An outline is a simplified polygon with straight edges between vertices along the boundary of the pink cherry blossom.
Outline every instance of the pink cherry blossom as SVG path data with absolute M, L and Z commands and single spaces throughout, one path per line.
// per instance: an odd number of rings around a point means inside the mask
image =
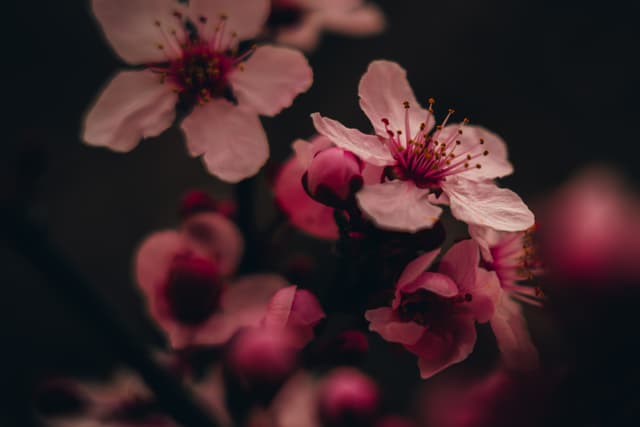
M 544 261 L 551 273 L 564 279 L 567 284 L 574 283 L 582 287 L 599 283 L 608 286 L 617 281 L 626 282 L 638 281 L 640 275 L 640 198 L 626 188 L 621 178 L 613 171 L 602 168 L 591 168 L 580 173 L 563 186 L 547 201 L 540 231 Z
M 296 96 L 309 88 L 312 82 L 312 72 L 305 58 L 300 52 L 285 47 L 261 46 L 239 53 L 237 49 L 239 41 L 257 37 L 268 16 L 269 0 L 191 0 L 187 6 L 172 0 L 92 0 L 92 9 L 107 39 L 117 54 L 129 64 L 145 66 L 142 71 L 125 71 L 117 74 L 104 90 L 88 113 L 84 125 L 83 138 L 89 145 L 104 146 L 116 151 L 124 152 L 132 150 L 141 139 L 159 135 L 175 121 L 177 104 L 184 106 L 190 111 L 181 124 L 191 156 L 202 156 L 207 169 L 224 181 L 235 182 L 256 174 L 269 157 L 267 138 L 257 115 L 274 116 L 291 104 Z
M 456 218 L 470 224 L 482 225 L 505 231 L 521 231 L 533 225 L 534 215 L 514 192 L 497 186 L 492 180 L 511 174 L 513 169 L 507 158 L 506 145 L 499 136 L 481 127 L 467 125 L 467 119 L 461 124 L 447 125 L 453 109 L 434 130 L 435 120 L 432 114 L 433 100 L 429 101 L 429 109 L 423 109 L 417 101 L 406 77 L 406 72 L 398 64 L 387 61 L 374 61 L 361 79 L 359 89 L 360 105 L 375 129 L 375 135 L 368 135 L 345 127 L 337 121 L 323 117 L 317 113 L 312 114 L 314 124 L 318 132 L 330 138 L 336 146 L 352 152 L 367 163 L 385 167 L 387 179 L 381 183 L 366 186 L 356 195 L 360 206 L 381 228 L 413 232 L 430 227 L 439 219 L 442 210 L 432 203 L 447 203 Z
M 338 238 L 338 230 L 333 217 L 333 209 L 312 199 L 303 188 L 301 180 L 314 154 L 333 145 L 327 137 L 315 137 L 309 142 L 298 140 L 293 144 L 295 154 L 288 159 L 280 170 L 274 181 L 274 192 L 276 201 L 283 212 L 287 215 L 290 222 L 293 226 L 316 238 L 334 240 Z
M 329 206 L 338 207 L 344 206 L 363 185 L 362 170 L 363 166 L 359 159 L 352 153 L 337 147 L 331 147 L 317 153 L 313 158 L 303 179 L 303 183 L 312 197 L 320 202 Z
M 289 330 L 295 338 L 296 343 L 299 347 L 303 347 L 314 338 L 314 328 L 320 321 L 326 317 L 319 302 L 313 293 L 304 289 L 300 289 L 296 286 L 290 286 L 280 290 L 275 293 L 269 302 L 265 315 L 262 322 L 263 326 L 268 329 L 274 328 L 284 330 Z
M 455 244 L 443 257 L 437 272 L 425 272 L 439 254 L 439 249 L 423 254 L 407 265 L 397 282 L 391 307 L 384 307 L 366 311 L 365 316 L 370 323 L 369 329 L 381 335 L 385 340 L 398 343 L 417 356 L 421 377 L 428 378 L 453 364 L 463 361 L 473 350 L 476 339 L 475 322 L 487 322 L 494 316 L 496 299 L 499 293 L 499 284 L 496 274 L 479 267 L 479 249 L 471 239 Z
M 257 274 L 233 279 L 229 278 L 239 262 L 242 248 L 241 236 L 233 224 L 223 216 L 213 213 L 201 213 L 188 218 L 178 230 L 167 230 L 154 233 L 143 242 L 136 253 L 135 264 L 136 279 L 145 297 L 151 315 L 167 336 L 173 348 L 182 348 L 192 345 L 215 345 L 224 343 L 241 327 L 258 325 L 264 315 L 268 302 L 275 292 L 287 284 L 283 278 L 269 274 Z
M 384 16 L 378 7 L 363 0 L 272 0 L 271 12 L 266 23 L 266 34 L 274 37 L 277 42 L 296 47 L 308 51 L 313 50 L 317 45 L 323 29 L 353 36 L 364 36 L 371 35 L 381 32 L 385 26 Z

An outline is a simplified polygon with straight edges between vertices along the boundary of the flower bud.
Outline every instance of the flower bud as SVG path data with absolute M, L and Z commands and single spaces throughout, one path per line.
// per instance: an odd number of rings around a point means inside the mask
M 349 368 L 338 368 L 330 373 L 321 387 L 318 397 L 318 412 L 323 425 L 327 427 L 368 427 L 373 424 L 379 405 L 379 393 L 377 385 L 369 378 L 355 369 Z
M 297 350 L 295 343 L 290 334 L 283 330 L 259 328 L 242 330 L 232 341 L 225 356 L 225 376 L 230 395 L 234 395 L 235 398 L 257 400 L 263 402 L 269 402 L 277 392 L 281 386 L 295 370 L 297 365 Z
M 216 266 L 211 260 L 188 253 L 183 253 L 178 255 L 172 260 L 164 290 L 164 294 L 169 312 L 178 322 L 189 325 L 197 325 L 208 319 L 218 308 L 222 291 L 222 283 Z
M 324 204 L 335 207 L 341 207 L 363 186 L 362 165 L 359 159 L 352 153 L 336 147 L 331 147 L 316 154 L 303 177 L 303 184 L 311 197 Z

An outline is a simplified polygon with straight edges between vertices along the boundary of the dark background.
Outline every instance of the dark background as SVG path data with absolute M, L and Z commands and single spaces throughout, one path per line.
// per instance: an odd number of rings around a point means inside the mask
M 381 36 L 359 40 L 330 34 L 309 58 L 315 73 L 314 87 L 279 117 L 264 120 L 270 140 L 274 165 L 287 157 L 292 140 L 313 134 L 309 113 L 318 111 L 364 130 L 368 122 L 357 106 L 357 82 L 371 60 L 381 58 L 396 60 L 406 68 L 418 99 L 436 98 L 438 118 L 449 107 L 504 136 L 517 173 L 502 182 L 532 201 L 546 194 L 582 166 L 591 162 L 610 164 L 636 183 L 640 176 L 638 165 L 638 77 L 639 7 L 636 2 L 619 0 L 604 2 L 509 0 L 466 1 L 390 0 L 378 2 L 388 15 L 388 31 Z M 182 192 L 196 186 L 221 196 L 231 194 L 231 187 L 207 175 L 199 160 L 189 158 L 179 132 L 175 128 L 123 155 L 82 145 L 78 135 L 83 114 L 106 82 L 122 65 L 103 40 L 84 0 L 46 1 L 42 0 L 9 4 L 3 18 L 3 91 L 5 132 L 0 163 L 0 192 L 2 203 L 15 203 L 17 193 L 26 206 L 29 218 L 42 225 L 58 248 L 85 277 L 107 296 L 136 333 L 154 343 L 159 343 L 131 279 L 131 255 L 137 243 L 151 231 L 177 224 L 176 206 Z M 40 274 L 3 241 L 0 245 L 2 268 L 0 308 L 2 398 L 1 426 L 23 425 L 33 383 L 47 373 L 66 373 L 80 375 L 105 374 L 116 360 L 102 337 L 66 306 Z M 258 218 L 265 225 L 274 214 L 263 173 Z M 327 247 L 291 233 L 296 243 L 324 251 Z

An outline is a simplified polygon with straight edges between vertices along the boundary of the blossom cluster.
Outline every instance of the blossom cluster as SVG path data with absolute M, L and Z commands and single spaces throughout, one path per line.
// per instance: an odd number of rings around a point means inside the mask
M 375 59 L 364 73 L 357 89 L 360 106 L 372 125 L 367 133 L 315 112 L 309 117 L 317 135 L 293 142 L 293 155 L 280 167 L 271 184 L 275 203 L 293 227 L 331 244 L 336 262 L 335 281 L 314 286 L 288 272 L 252 271 L 244 266 L 254 239 L 234 222 L 235 209 L 196 189 L 186 194 L 179 208 L 180 220 L 175 227 L 156 231 L 143 240 L 133 254 L 134 277 L 150 318 L 166 338 L 166 348 L 158 351 L 158 360 L 185 383 L 220 425 L 289 427 L 412 426 L 414 421 L 383 409 L 383 390 L 361 367 L 370 354 L 369 341 L 378 340 L 416 361 L 415 376 L 425 380 L 470 357 L 479 340 L 478 325 L 487 323 L 495 339 L 500 369 L 461 393 L 459 418 L 480 419 L 482 399 L 514 390 L 514 378 L 526 378 L 529 385 L 541 368 L 540 357 L 527 325 L 522 304 L 541 308 L 546 298 L 533 279 L 547 273 L 536 248 L 539 234 L 553 271 L 601 274 L 615 261 L 627 277 L 637 277 L 638 239 L 629 238 L 625 252 L 608 231 L 586 226 L 593 233 L 585 237 L 574 212 L 620 220 L 619 230 L 637 229 L 637 212 L 612 199 L 610 211 L 589 210 L 603 200 L 571 189 L 567 209 L 549 215 L 540 233 L 535 216 L 518 194 L 497 182 L 514 172 L 505 141 L 497 134 L 464 118 L 457 122 L 452 108 L 437 120 L 435 99 L 419 102 L 400 63 Z M 324 29 L 359 36 L 376 34 L 384 28 L 384 15 L 374 4 L 357 0 L 92 0 L 92 9 L 107 41 L 122 60 L 136 68 L 118 73 L 98 97 L 85 118 L 81 137 L 86 143 L 120 152 L 132 151 L 143 138 L 156 137 L 178 121 L 190 156 L 201 157 L 209 173 L 232 185 L 259 173 L 269 158 L 269 144 L 259 116 L 275 117 L 312 86 L 313 72 L 302 50 L 312 51 Z M 124 371 L 108 386 L 65 381 L 50 382 L 40 393 L 40 407 L 52 425 L 163 426 L 177 425 L 157 404 L 153 393 L 134 372 Z M 550 230 L 569 236 L 559 245 L 545 246 Z M 582 239 L 600 242 L 596 249 L 585 244 L 582 251 L 566 250 Z M 445 392 L 430 400 L 442 409 L 452 405 Z M 471 425 L 447 416 L 439 425 Z

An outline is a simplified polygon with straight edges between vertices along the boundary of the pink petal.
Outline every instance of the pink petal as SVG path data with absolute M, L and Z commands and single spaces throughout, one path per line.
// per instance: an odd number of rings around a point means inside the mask
M 259 325 L 266 312 L 269 301 L 278 290 L 288 285 L 285 279 L 277 275 L 269 274 L 255 274 L 253 275 L 245 276 L 231 283 L 222 297 L 222 312 L 213 316 L 197 333 L 193 338 L 192 344 L 209 345 L 215 345 L 225 343 L 239 328 Z
M 304 168 L 308 167 L 316 153 L 333 146 L 333 144 L 329 138 L 323 135 L 315 135 L 309 142 L 301 139 L 296 140 L 292 145 L 293 150 L 298 161 Z
M 206 212 L 190 216 L 181 226 L 182 233 L 189 242 L 215 261 L 220 273 L 224 276 L 230 276 L 236 269 L 241 260 L 244 248 L 244 242 L 242 234 L 238 228 L 233 222 L 223 215 L 212 212 Z
M 304 51 L 309 52 L 315 49 L 319 41 L 322 30 L 322 18 L 316 14 L 312 13 L 310 15 L 303 19 L 301 23 L 291 28 L 283 28 L 279 30 L 275 38 L 278 44 L 286 45 L 298 48 Z
M 461 291 L 470 291 L 475 289 L 480 258 L 478 245 L 473 240 L 469 239 L 460 242 L 453 245 L 442 258 L 439 268 L 439 272 L 452 278 L 458 285 Z
M 141 139 L 159 135 L 173 123 L 175 116 L 175 105 L 178 97 L 169 86 L 161 83 L 160 76 L 149 71 L 126 71 L 117 74 L 102 92 L 86 116 L 82 137 L 87 144 L 95 146 L 104 146 L 119 152 L 129 151 L 135 147 Z
M 282 388 L 274 400 L 271 409 L 274 418 L 278 427 L 320 427 L 320 423 L 316 414 L 317 398 L 317 388 L 313 378 L 307 373 L 302 371 L 290 379 Z
M 232 32 L 238 35 L 236 40 L 245 40 L 254 38 L 258 35 L 267 19 L 270 8 L 270 4 L 269 0 L 189 0 L 189 13 L 193 19 L 197 20 L 201 17 L 206 17 L 209 30 L 208 36 L 213 36 L 214 29 L 223 14 L 226 18 L 225 25 L 226 39 L 230 40 Z
M 502 296 L 496 310 L 495 314 L 491 319 L 491 326 L 496 337 L 497 343 L 507 367 L 519 370 L 528 370 L 536 368 L 539 366 L 538 352 L 530 337 L 525 319 L 522 312 L 521 306 L 509 298 L 505 292 Z
M 420 189 L 411 183 L 400 181 L 390 181 L 385 183 L 366 186 L 356 194 L 357 201 L 362 209 L 380 228 L 399 231 L 404 231 L 413 233 L 419 230 L 432 227 L 439 219 L 442 209 L 428 202 L 429 189 Z
M 337 146 L 345 150 L 350 151 L 366 162 L 379 166 L 394 165 L 395 161 L 388 149 L 378 137 L 364 134 L 357 130 L 344 127 L 341 123 L 331 119 L 323 117 L 318 113 L 314 113 L 311 115 L 315 128 L 319 133 L 328 137 Z
M 183 237 L 177 232 L 173 230 L 166 230 L 153 233 L 146 238 L 138 248 L 135 253 L 134 264 L 135 277 L 138 284 L 145 293 L 147 298 L 151 297 L 152 291 L 165 281 L 171 263 L 176 254 L 187 248 L 186 243 Z
M 194 156 L 204 154 L 204 161 L 209 172 L 226 182 L 235 183 L 256 174 L 269 158 L 269 149 L 265 132 L 257 115 L 250 111 L 237 107 L 225 100 L 219 99 L 194 108 L 193 112 L 183 121 L 181 127 L 185 134 L 190 153 Z
M 458 308 L 474 317 L 477 322 L 482 323 L 489 321 L 494 316 L 497 304 L 502 293 L 498 276 L 494 271 L 488 271 L 482 268 L 479 268 L 476 275 L 476 284 L 474 288 L 468 290 L 472 295 L 472 300 L 460 305 Z
M 475 182 L 463 179 L 449 179 L 442 184 L 442 188 L 447 194 L 450 200 L 452 214 L 456 218 L 469 224 L 484 225 L 502 231 L 520 231 L 530 228 L 534 223 L 534 216 L 518 195 L 510 190 L 497 187 L 493 182 Z
M 476 340 L 476 332 L 473 319 L 465 316 L 451 318 L 447 324 L 447 329 L 438 331 L 430 330 L 424 334 L 421 340 L 414 345 L 405 347 L 410 351 L 417 355 L 419 360 L 418 362 L 421 378 L 426 379 L 454 364 L 465 360 L 473 350 Z
M 443 274 L 430 272 L 424 272 L 418 276 L 415 280 L 406 284 L 402 287 L 397 287 L 397 294 L 402 293 L 413 293 L 419 289 L 423 289 L 441 296 L 444 297 L 453 297 L 459 294 L 459 289 L 456 283 L 448 276 Z
M 409 102 L 410 107 L 409 112 L 411 135 L 417 132 L 421 123 L 428 121 L 429 129 L 433 126 L 435 122 L 432 115 L 426 110 L 420 107 L 407 80 L 406 72 L 398 63 L 382 60 L 372 61 L 359 83 L 360 106 L 368 117 L 378 135 L 388 137 L 382 119 L 389 119 L 392 130 L 406 132 L 405 125 L 405 110 L 404 103 Z
M 305 289 L 298 289 L 295 295 L 291 308 L 291 312 L 290 321 L 297 324 L 307 326 L 315 326 L 326 316 L 318 300 L 314 294 Z
M 329 30 L 336 32 L 357 36 L 364 36 L 379 33 L 385 28 L 385 18 L 380 8 L 372 4 L 368 4 L 354 9 L 335 11 L 329 11 L 323 14 L 323 19 L 325 27 Z
M 262 321 L 264 326 L 268 328 L 278 328 L 282 329 L 286 327 L 291 311 L 293 303 L 297 290 L 297 286 L 289 286 L 278 291 L 274 294 L 269 302 L 266 313 Z
M 276 201 L 281 209 L 286 213 L 291 224 L 295 227 L 316 238 L 334 240 L 338 239 L 338 230 L 334 218 L 333 209 L 317 202 L 308 196 L 301 183 L 302 176 L 306 170 L 297 156 L 291 158 L 283 165 L 274 182 L 274 190 Z M 306 145 L 311 145 L 305 142 Z
M 180 24 L 172 14 L 175 10 L 184 10 L 183 6 L 173 0 L 92 0 L 92 10 L 101 26 L 108 41 L 119 56 L 127 62 L 133 64 L 146 64 L 163 62 L 168 59 L 167 55 L 177 57 L 177 51 L 173 51 L 167 46 L 163 49 L 158 49 L 159 44 L 167 45 L 167 40 L 163 34 L 162 27 L 168 33 L 175 28 L 179 37 L 182 33 L 182 28 Z M 162 28 L 156 25 L 156 21 L 161 23 Z
M 397 282 L 396 287 L 402 287 L 403 285 L 413 281 L 422 273 L 428 269 L 439 254 L 441 249 L 439 248 L 432 251 L 422 254 L 410 262 L 404 269 Z
M 313 72 L 303 54 L 296 50 L 284 47 L 263 46 L 258 48 L 244 64 L 244 68 L 233 72 L 230 76 L 230 82 L 234 92 L 241 106 L 245 106 L 262 115 L 273 116 L 291 105 L 295 97 L 309 89 L 313 81 Z
M 394 342 L 408 345 L 415 344 L 421 337 L 425 330 L 425 327 L 413 322 L 401 322 L 394 318 L 392 309 L 388 307 L 384 307 L 365 311 L 365 317 L 370 323 L 369 330 L 378 333 L 381 337 L 390 342 Z
M 493 261 L 493 257 L 491 253 L 490 249 L 498 244 L 505 234 L 505 232 L 497 231 L 489 227 L 485 227 L 471 224 L 467 227 L 470 235 L 479 246 L 483 257 L 486 261 L 491 262 Z
M 455 151 L 467 153 L 472 156 L 480 155 L 481 156 L 473 159 L 473 164 L 480 164 L 481 168 L 472 167 L 465 171 L 461 176 L 465 179 L 476 181 L 480 181 L 503 177 L 513 173 L 513 165 L 508 161 L 507 146 L 500 136 L 481 127 L 467 125 L 462 128 L 463 133 L 459 136 L 458 131 L 460 128 L 460 124 L 453 124 L 444 128 L 437 138 L 441 141 L 447 141 L 455 137 L 456 141 L 460 141 L 461 145 Z M 489 152 L 485 156 L 484 152 Z

